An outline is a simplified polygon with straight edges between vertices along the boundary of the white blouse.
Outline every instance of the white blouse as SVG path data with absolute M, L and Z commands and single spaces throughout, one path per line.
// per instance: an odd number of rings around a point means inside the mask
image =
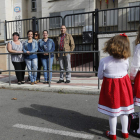
M 136 48 L 135 46 L 135 49 L 132 61 L 131 65 L 130 74 L 130 79 L 133 80 L 135 79 L 137 73 L 140 69 L 140 44 L 137 44 Z
M 117 59 L 112 56 L 107 56 L 109 57 L 106 57 L 102 59 L 101 60 L 99 66 L 98 73 L 98 77 L 99 79 L 103 79 L 103 77 L 112 78 L 121 78 L 125 76 L 125 74 L 126 76 L 129 68 L 129 63 L 128 59 Z

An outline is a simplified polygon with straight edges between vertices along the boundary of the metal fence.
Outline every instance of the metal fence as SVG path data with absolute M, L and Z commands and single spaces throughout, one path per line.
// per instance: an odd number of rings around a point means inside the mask
M 87 12 L 81 13 L 71 14 L 64 16 L 63 22 L 64 22 L 67 28 L 67 32 L 73 36 L 75 43 L 75 51 L 97 51 L 98 49 L 98 43 L 97 34 L 95 32 L 95 11 L 91 11 L 93 12 Z M 93 65 L 93 69 L 98 69 L 98 57 L 96 53 L 94 57 L 93 55 Z M 94 61 L 95 60 L 96 58 L 96 61 Z
M 60 16 L 48 17 L 38 18 L 34 17 L 29 19 L 16 20 L 12 21 L 5 21 L 5 26 L 6 40 L 11 40 L 12 38 L 12 33 L 16 31 L 20 33 L 20 39 L 26 39 L 27 37 L 27 31 L 29 30 L 38 31 L 40 35 L 40 38 L 42 38 L 42 31 L 44 30 L 48 30 L 49 32 L 49 37 L 56 41 L 56 36 L 57 38 L 60 33 L 60 29 L 63 24 L 67 26 L 67 32 L 71 34 L 72 35 L 74 39 L 75 45 L 76 46 L 74 51 L 98 51 L 98 34 L 118 33 L 121 32 L 136 32 L 139 24 L 140 24 L 140 6 L 133 6 L 129 7 L 118 8 L 102 10 L 95 9 L 95 11 L 72 14 L 66 15 L 64 17 Z M 98 66 L 99 62 L 97 54 L 92 58 L 97 60 L 93 62 L 93 70 L 94 68 L 98 71 Z
M 73 51 L 97 51 L 98 49 L 97 29 L 96 27 L 95 29 L 96 24 L 94 23 L 95 19 L 95 11 L 91 11 L 93 12 L 88 12 L 72 14 L 67 15 L 63 18 L 62 16 L 49 17 L 39 18 L 34 17 L 30 19 L 17 20 L 11 21 L 5 21 L 6 27 L 6 40 L 11 40 L 12 38 L 12 33 L 16 31 L 19 32 L 20 36 L 20 39 L 26 39 L 27 37 L 27 31 L 32 29 L 34 31 L 38 31 L 40 35 L 40 38 L 43 38 L 42 34 L 43 30 L 48 30 L 49 34 L 49 38 L 53 39 L 55 43 L 56 39 L 60 33 L 60 29 L 63 23 L 67 28 L 67 32 L 73 36 L 75 44 L 75 50 Z M 93 60 L 93 69 L 98 69 L 98 63 L 99 63 L 97 54 L 96 53 L 94 57 L 93 55 L 93 59 L 97 59 L 95 60 L 97 61 Z
M 20 39 L 27 39 L 27 31 L 29 30 L 33 30 L 34 32 L 37 31 L 39 32 L 41 38 L 42 38 L 42 34 L 43 30 L 48 30 L 49 32 L 50 37 L 52 38 L 58 36 L 60 33 L 60 28 L 62 24 L 62 17 L 60 16 L 56 16 L 54 17 L 50 17 L 38 18 L 34 17 L 29 19 L 25 19 L 9 21 L 5 21 L 6 27 L 5 25 L 6 29 L 6 40 L 12 40 L 12 33 L 17 32 L 20 34 Z M 59 25 L 57 27 L 57 22 L 55 21 L 59 21 Z
M 29 29 L 31 29 L 34 31 L 38 31 L 42 36 L 42 31 L 46 29 L 48 30 L 51 38 L 55 39 L 55 37 L 59 35 L 61 25 L 64 24 L 66 25 L 68 33 L 72 34 L 75 40 L 76 44 L 76 51 L 87 50 L 96 50 L 98 49 L 97 44 L 94 48 L 94 43 L 96 44 L 96 35 L 99 34 L 111 33 L 128 32 L 133 32 L 137 31 L 138 26 L 140 23 L 140 5 L 136 6 L 126 7 L 101 10 L 95 9 L 95 11 L 90 12 L 86 12 L 73 14 L 65 15 L 65 17 L 60 16 L 50 17 L 38 18 L 34 17 L 29 19 L 16 20 L 12 21 L 5 21 L 6 39 L 7 40 L 11 40 L 12 38 L 12 33 L 16 31 L 20 33 L 20 38 L 23 39 L 27 38 L 27 34 L 26 34 Z M 92 43 L 93 47 L 89 47 Z
M 54 73 L 59 73 L 63 71 L 60 71 L 60 67 L 58 61 L 56 59 L 56 54 L 60 53 L 67 54 L 65 53 L 70 53 L 70 54 L 75 57 L 72 57 L 75 59 L 71 59 L 71 63 L 72 67 L 71 71 L 66 71 L 66 70 L 62 72 L 79 73 L 92 73 L 96 74 L 99 72 L 94 69 L 93 71 L 93 55 L 94 57 L 96 53 L 97 54 L 99 59 L 100 59 L 100 52 L 98 51 L 81 51 L 69 52 L 65 52 L 59 51 L 61 52 L 53 52 L 54 56 L 53 64 L 52 67 L 52 71 L 50 68 L 51 61 L 50 58 L 52 53 L 45 52 L 49 54 L 49 70 L 43 71 L 45 70 L 40 70 L 34 71 L 36 70 L 31 70 L 31 72 L 47 72 L 49 73 L 49 77 L 50 79 L 50 74 L 51 72 Z M 11 55 L 16 54 L 20 54 L 18 53 L 0 53 L 0 55 L 8 55 L 8 70 L 4 70 L 0 71 L 3 73 L 6 72 L 9 72 L 9 85 L 11 85 L 11 72 L 21 71 L 23 70 L 17 70 L 11 69 L 10 65 L 11 61 Z M 37 52 L 34 54 L 42 54 L 42 52 Z M 99 80 L 98 81 L 98 90 L 100 86 Z M 49 88 L 51 85 L 51 83 L 49 78 Z M 24 70 L 22 71 L 29 72 L 28 70 Z M 23 53 L 21 54 L 25 54 L 27 53 Z M 88 62 L 87 60 L 88 58 Z
M 98 28 L 98 34 L 111 33 L 128 32 L 136 32 L 140 23 L 140 4 L 139 6 L 135 6 L 127 7 L 118 8 L 102 10 L 97 10 L 98 14 L 98 23 L 99 21 Z
M 118 33 L 121 32 L 136 32 L 139 24 L 140 24 L 140 4 L 139 6 L 135 6 L 119 8 L 110 9 L 102 10 L 95 9 L 95 11 L 72 14 L 66 15 L 64 17 L 60 16 L 50 17 L 38 18 L 34 17 L 29 19 L 16 20 L 12 21 L 5 21 L 5 31 L 6 41 L 12 39 L 12 33 L 16 31 L 20 33 L 20 39 L 26 39 L 27 37 L 27 31 L 29 30 L 38 31 L 40 35 L 40 38 L 42 38 L 42 31 L 44 30 L 48 30 L 49 32 L 49 37 L 53 39 L 55 43 L 56 38 L 60 33 L 60 29 L 63 24 L 67 26 L 67 32 L 73 36 L 75 43 L 75 49 L 71 56 L 72 73 L 73 72 L 82 72 L 80 67 L 82 64 L 82 70 L 87 70 L 88 73 L 98 71 L 98 67 L 99 61 L 98 53 L 94 53 L 92 52 L 98 51 L 98 34 Z M 55 58 L 54 60 L 53 71 L 56 72 L 54 71 L 60 72 L 59 69 L 59 65 Z

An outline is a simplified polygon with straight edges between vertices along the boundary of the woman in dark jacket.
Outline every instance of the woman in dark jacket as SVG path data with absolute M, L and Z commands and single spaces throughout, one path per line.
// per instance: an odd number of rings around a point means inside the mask
M 43 52 L 45 53 L 41 54 L 41 59 L 43 67 L 43 70 L 45 71 L 49 70 L 49 56 L 48 52 L 54 52 L 55 48 L 55 45 L 53 40 L 48 38 L 48 32 L 49 31 L 45 30 L 43 32 L 43 39 L 40 39 L 38 43 L 39 51 L 39 52 Z M 45 83 L 49 83 L 49 72 L 44 72 L 44 76 Z M 51 54 L 50 61 L 51 65 L 50 63 L 50 70 L 52 70 L 52 66 L 54 58 L 54 54 Z M 50 74 L 50 81 L 52 78 L 52 71 Z
M 27 65 L 27 69 L 30 71 L 33 70 L 37 71 L 38 67 L 38 61 L 37 54 L 31 54 L 38 51 L 38 46 L 37 41 L 33 39 L 33 32 L 34 31 L 30 30 L 27 32 L 28 40 L 26 40 L 23 44 L 23 52 L 27 54 L 25 56 L 24 54 L 26 65 Z M 31 85 L 37 84 L 36 80 L 37 76 L 37 72 L 29 72 L 29 77 L 31 81 Z

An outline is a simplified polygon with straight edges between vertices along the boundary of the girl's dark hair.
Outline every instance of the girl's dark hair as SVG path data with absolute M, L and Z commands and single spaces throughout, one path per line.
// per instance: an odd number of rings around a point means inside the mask
M 33 34 L 35 33 L 31 30 L 30 29 L 27 33 L 28 36 L 29 32 L 32 32 Z
M 43 30 L 43 34 L 45 32 L 47 32 L 48 35 L 48 30 Z
M 19 37 L 19 33 L 17 32 L 15 32 L 11 35 L 14 36 L 15 35 Z

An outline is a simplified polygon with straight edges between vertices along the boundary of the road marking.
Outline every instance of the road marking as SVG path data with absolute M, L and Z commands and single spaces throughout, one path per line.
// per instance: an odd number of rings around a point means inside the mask
M 29 130 L 32 130 L 42 132 L 54 134 L 60 135 L 73 137 L 87 139 L 93 139 L 94 137 L 94 135 L 83 134 L 81 133 L 77 133 L 65 131 L 57 130 L 46 128 L 33 126 L 20 124 L 17 124 L 13 125 L 13 127 L 18 128 Z

